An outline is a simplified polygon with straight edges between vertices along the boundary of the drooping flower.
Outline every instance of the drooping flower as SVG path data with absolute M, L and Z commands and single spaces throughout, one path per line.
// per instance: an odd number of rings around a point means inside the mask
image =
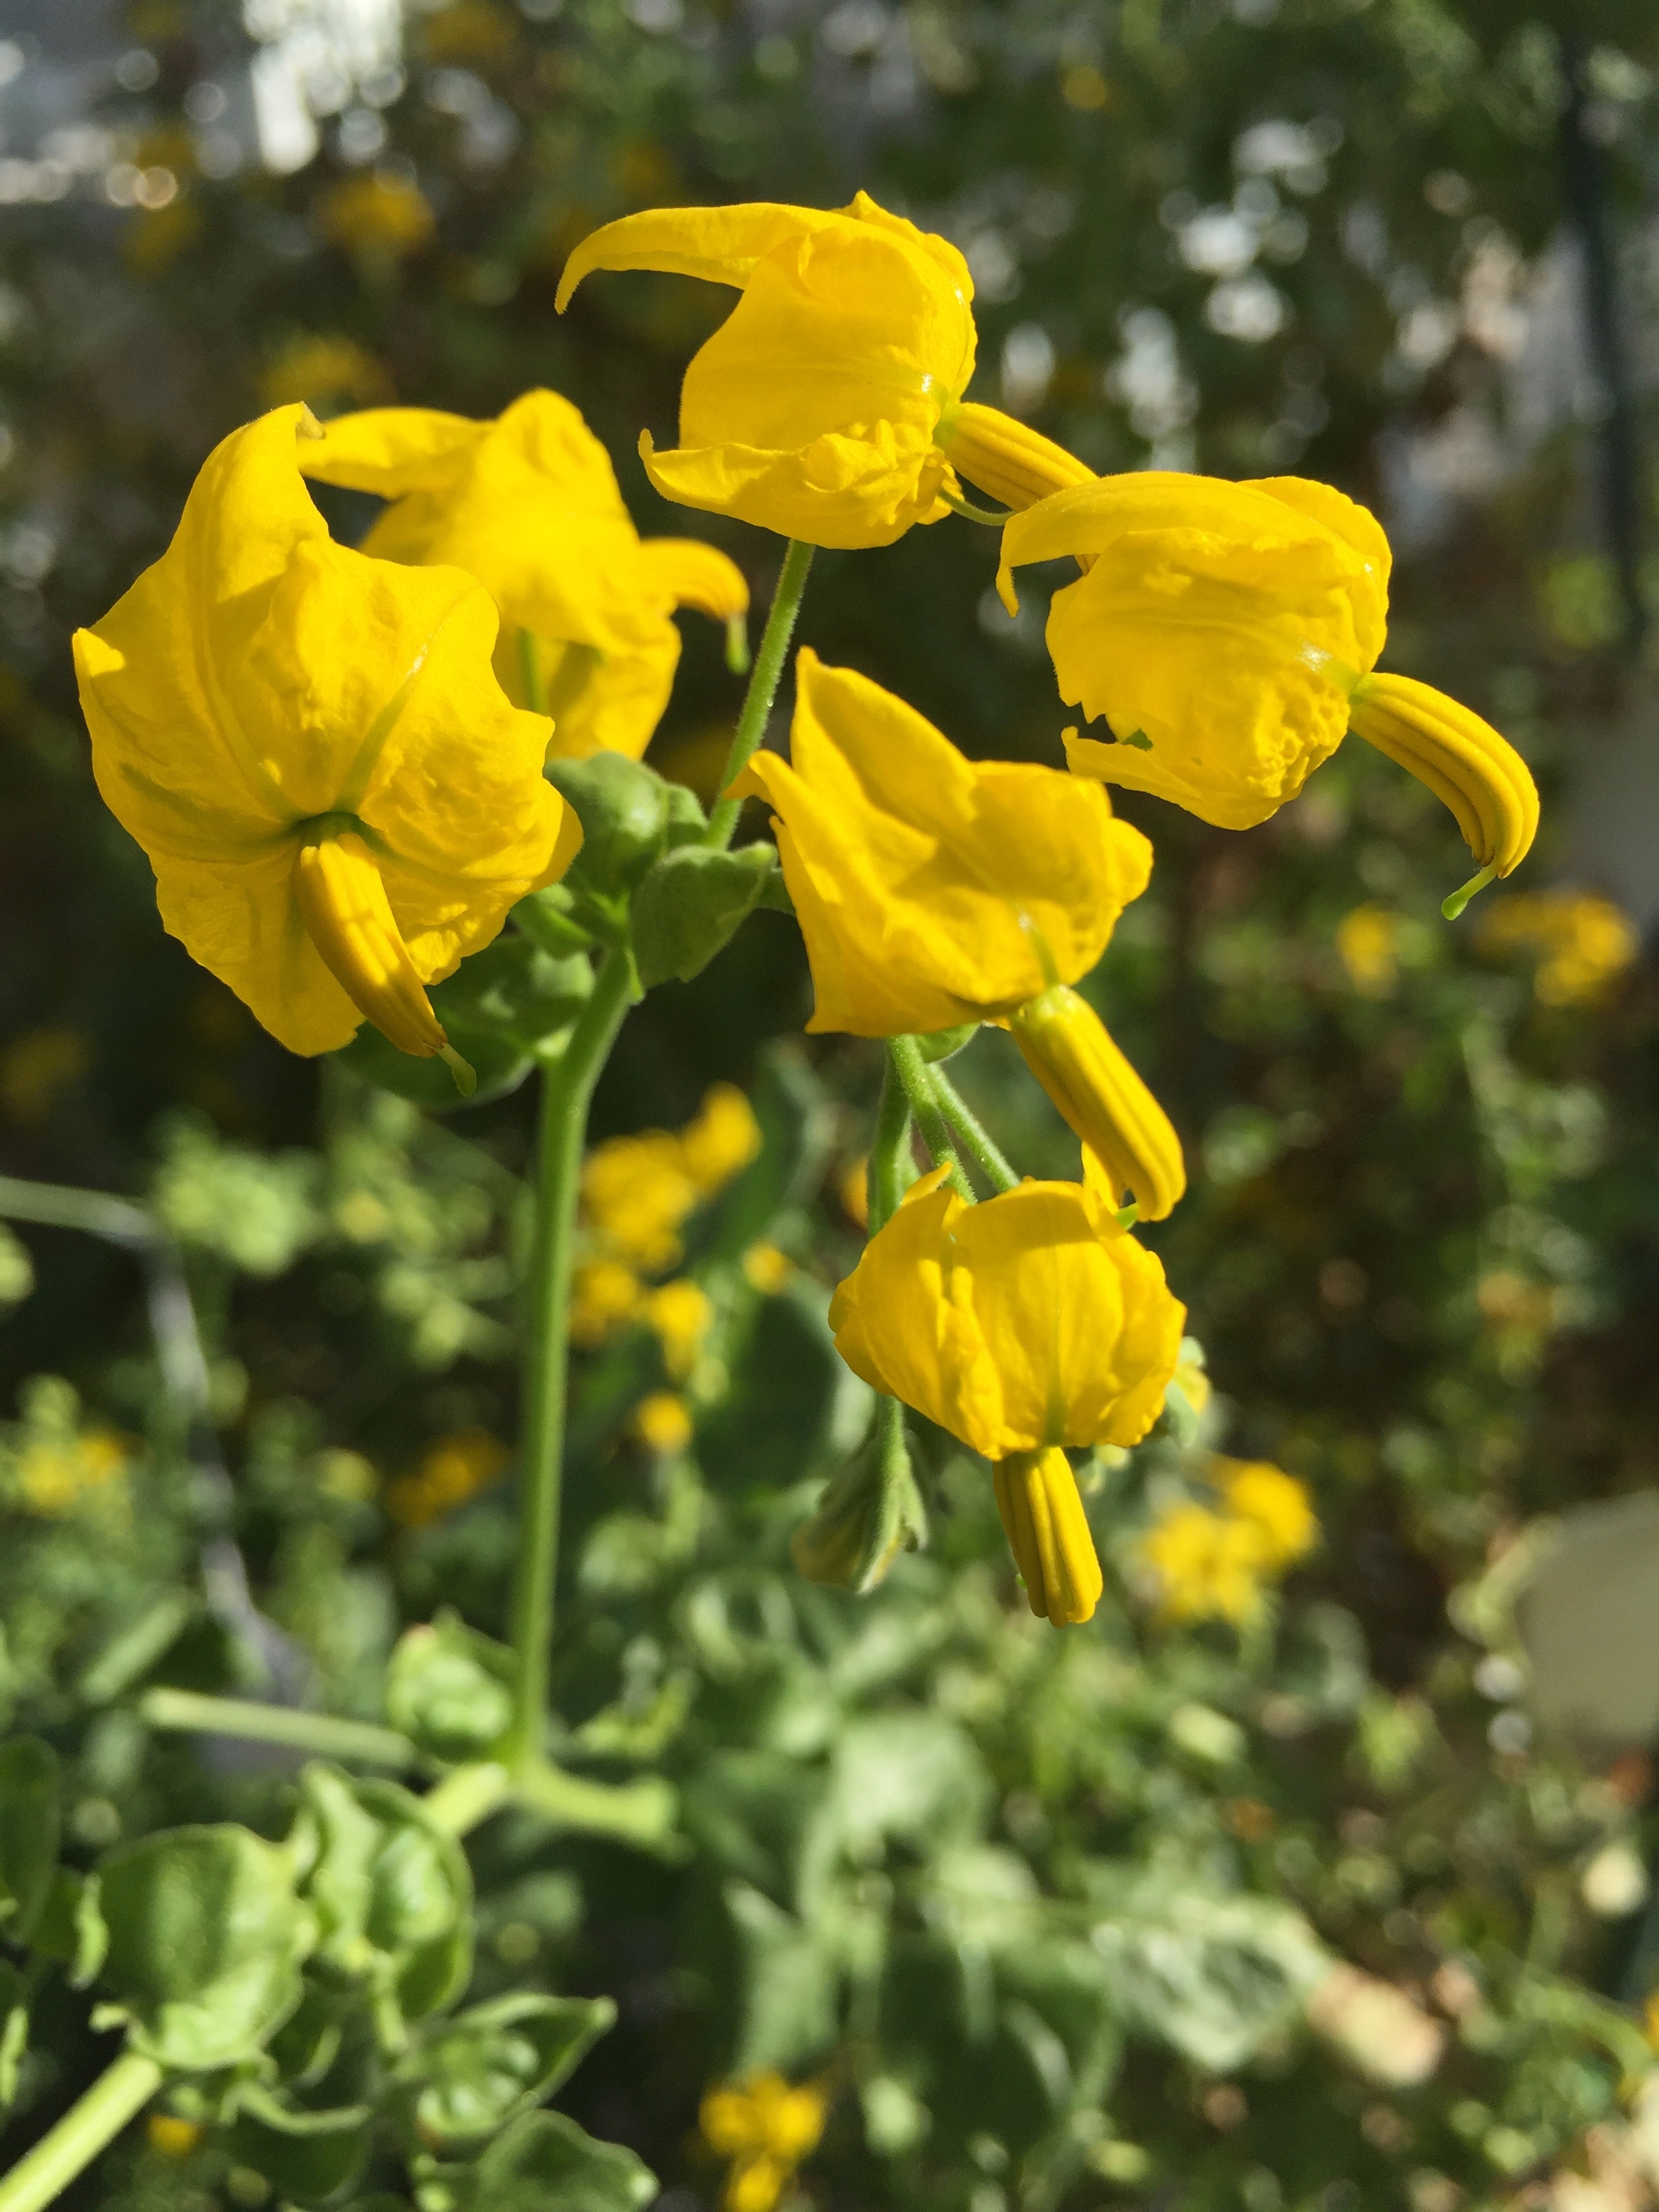
M 830 1316 L 840 1353 L 864 1381 L 911 1406 L 990 1460 L 1010 1462 L 998 1485 L 998 1504 L 1034 1610 L 1056 1621 L 1087 1619 L 1100 1590 L 1099 1571 L 1062 1448 L 1139 1443 L 1157 1419 L 1180 1353 L 1185 1310 L 1168 1290 L 1160 1262 L 1122 1228 L 1097 1187 L 1030 1181 L 973 1206 L 948 1188 L 942 1168 L 921 1178 L 835 1293 Z
M 100 793 L 152 860 L 163 923 L 293 1051 L 314 1054 L 345 1044 L 366 1017 L 409 1052 L 449 1052 L 422 989 L 496 935 L 516 901 L 562 873 L 580 845 L 580 823 L 541 775 L 547 723 L 508 704 L 491 675 L 496 611 L 477 581 L 453 568 L 409 569 L 333 544 L 296 465 L 295 441 L 316 432 L 304 407 L 276 410 L 229 435 L 204 464 L 171 545 L 100 623 L 75 637 L 76 668 Z
M 1537 823 L 1537 796 L 1528 769 L 1498 733 L 1468 709 L 1414 679 L 1372 672 L 1384 642 L 1390 553 L 1383 531 L 1366 509 L 1320 483 L 1290 477 L 1238 484 L 1194 475 L 1148 471 L 1101 479 L 1058 494 L 1012 519 L 1005 529 L 999 590 L 1012 611 L 1014 568 L 1063 556 L 1078 556 L 1086 573 L 1054 593 L 1046 631 L 1063 699 L 1109 725 L 1109 740 L 1067 732 L 1067 755 L 1076 772 L 1157 794 L 1224 829 L 1250 828 L 1295 796 L 1351 727 L 1417 775 L 1451 808 L 1485 874 L 1507 875 L 1528 851 Z
M 877 1036 L 936 1032 L 976 1021 L 1005 1022 L 1071 1126 L 1134 1192 L 1146 1218 L 1163 1218 L 1185 1188 L 1179 1143 L 1165 1115 L 1085 1003 L 1066 987 L 1096 963 L 1123 908 L 1146 887 L 1152 849 L 1139 832 L 1114 818 L 1103 788 L 1036 765 L 970 762 L 906 702 L 853 671 L 826 668 L 805 648 L 799 655 L 791 761 L 769 750 L 756 754 L 732 790 L 762 794 L 771 803 L 783 872 L 806 943 L 817 1000 L 809 1029 Z
M 593 232 L 569 258 L 558 291 L 561 312 L 584 276 L 595 270 L 657 270 L 732 285 L 741 295 L 736 311 L 691 361 L 682 392 L 679 447 L 659 453 L 645 433 L 640 449 L 656 488 L 678 502 L 736 516 L 817 546 L 857 548 L 890 544 L 915 523 L 941 520 L 957 490 L 955 472 L 1019 506 L 1091 474 L 1061 449 L 998 411 L 963 400 L 975 362 L 971 278 L 961 253 L 945 240 L 885 211 L 861 191 L 844 210 L 827 211 L 769 203 L 647 210 Z
M 854 671 L 826 667 L 805 647 L 799 655 L 790 762 L 770 750 L 757 753 L 732 790 L 761 794 L 772 807 L 783 872 L 806 941 L 817 1000 L 809 1030 L 874 1036 L 935 1031 L 1010 1013 L 1057 981 L 1070 982 L 1095 965 L 1123 908 L 1146 887 L 1152 848 L 1139 831 L 1113 818 L 1105 793 L 1051 769 L 1019 763 L 969 762 L 913 708 Z
M 392 501 L 363 542 L 367 554 L 410 564 L 443 563 L 466 569 L 489 590 L 503 617 L 495 663 L 498 679 L 514 702 L 553 715 L 552 756 L 580 758 L 603 750 L 641 757 L 667 703 L 681 647 L 674 611 L 690 606 L 726 624 L 740 622 L 748 606 L 747 583 L 727 556 L 696 539 L 641 539 L 620 494 L 609 457 L 570 401 L 540 389 L 526 393 L 492 422 L 412 408 L 376 408 L 335 418 L 301 455 L 306 473 L 321 481 L 380 495 Z

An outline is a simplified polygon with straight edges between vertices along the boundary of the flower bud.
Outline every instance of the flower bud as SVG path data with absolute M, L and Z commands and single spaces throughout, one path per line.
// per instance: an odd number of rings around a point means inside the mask
M 1052 1449 L 1012 1455 L 995 1462 L 993 1471 L 997 1508 L 1033 1613 L 1057 1626 L 1085 1622 L 1091 1617 L 1103 1590 L 1103 1581 L 1096 1547 L 1070 1464 L 1062 1449 Z
M 1100 1162 L 1115 1189 L 1131 1192 L 1143 1221 L 1166 1218 L 1185 1191 L 1186 1179 L 1180 1141 L 1162 1108 L 1122 1054 L 1089 1003 L 1067 986 L 1056 986 L 1020 1008 L 1008 1021 L 1024 1060 L 1073 1131 Z

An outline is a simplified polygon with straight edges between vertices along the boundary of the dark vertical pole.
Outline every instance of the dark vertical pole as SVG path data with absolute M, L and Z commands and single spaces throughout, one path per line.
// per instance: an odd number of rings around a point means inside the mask
M 1566 89 L 1561 130 L 1567 210 L 1583 252 L 1589 345 L 1606 410 L 1600 434 L 1603 520 L 1625 607 L 1625 639 L 1632 652 L 1639 646 L 1645 623 L 1639 571 L 1643 515 L 1640 459 L 1633 399 L 1620 318 L 1616 269 L 1608 229 L 1605 163 L 1601 149 L 1586 129 L 1585 47 L 1581 37 L 1569 33 L 1562 39 L 1561 57 Z

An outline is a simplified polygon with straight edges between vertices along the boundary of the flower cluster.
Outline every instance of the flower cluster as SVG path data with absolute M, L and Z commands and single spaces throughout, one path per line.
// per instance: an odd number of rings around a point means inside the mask
M 1592 894 L 1548 890 L 1504 897 L 1482 916 L 1476 940 L 1480 950 L 1498 957 L 1520 951 L 1534 955 L 1534 992 L 1539 1005 L 1553 1007 L 1594 1004 L 1606 997 L 1620 975 L 1633 963 L 1639 950 L 1639 935 L 1629 915 L 1611 901 Z
M 1294 1478 L 1267 1462 L 1243 1462 L 1211 1455 L 1202 1474 L 1216 1500 L 1213 1505 L 1188 1499 L 1167 1505 L 1139 1540 L 1137 1554 L 1164 1619 L 1176 1623 L 1218 1619 L 1243 1626 L 1261 1613 L 1266 1585 L 1311 1551 L 1318 1541 L 1318 1525 L 1304 1488 Z
M 835 1540 L 806 1547 L 866 1588 L 925 1519 L 902 1445 L 905 1405 L 982 1455 L 1031 1609 L 1057 1624 L 1089 1619 L 1103 1576 L 1067 1450 L 1136 1445 L 1158 1421 L 1181 1354 L 1184 1311 L 1133 1228 L 1168 1217 L 1187 1187 L 1177 1132 L 1082 989 L 1152 866 L 1148 839 L 1112 814 L 1109 785 L 1151 793 L 1223 829 L 1249 829 L 1293 799 L 1351 729 L 1418 778 L 1450 809 L 1478 866 L 1447 913 L 1527 853 L 1539 811 L 1530 774 L 1495 729 L 1413 676 L 1383 672 L 1390 550 L 1374 517 L 1331 487 L 1292 477 L 1240 483 L 1159 471 L 1105 477 L 1008 416 L 968 398 L 977 350 L 969 270 L 955 246 L 859 196 L 839 211 L 763 204 L 644 210 L 597 230 L 568 258 L 558 307 L 596 270 L 668 270 L 731 287 L 737 303 L 686 369 L 677 447 L 640 446 L 651 481 L 669 499 L 793 539 L 713 816 L 639 766 L 670 696 L 686 608 L 726 624 L 733 670 L 746 662 L 747 583 L 726 555 L 696 539 L 641 538 L 605 452 L 567 398 L 533 390 L 486 422 L 419 407 L 373 406 L 319 423 L 303 404 L 277 407 L 210 455 L 168 552 L 76 647 L 100 789 L 152 859 L 165 923 L 297 1052 L 341 1047 L 366 1018 L 403 1054 L 447 1059 L 464 1091 L 473 1080 L 427 992 L 514 920 L 521 939 L 473 993 L 439 1000 L 467 1038 L 516 1019 L 509 980 L 543 959 L 540 1019 L 511 1049 L 553 1070 L 624 987 L 696 973 L 762 897 L 798 916 L 813 978 L 812 1030 L 887 1041 L 887 1085 L 870 1162 L 867 1247 L 830 1309 L 842 1356 L 884 1399 L 872 1474 L 838 1492 Z M 761 744 L 813 547 L 879 547 L 956 512 L 1001 530 L 998 589 L 1012 611 L 1021 568 L 1066 558 L 1079 573 L 1054 594 L 1046 633 L 1060 699 L 1087 719 L 1064 734 L 1066 768 L 969 759 L 900 696 L 801 649 L 787 754 Z M 752 1157 L 758 1133 L 738 1093 L 717 1089 L 692 1127 L 602 1145 L 586 1160 L 569 1334 L 590 1346 L 639 1321 L 655 1330 L 670 1383 L 692 1377 L 714 1316 L 707 1292 L 678 1269 L 686 1217 Z M 1181 1507 L 1146 1541 L 1169 1609 L 1249 1615 L 1261 1582 L 1310 1539 L 1274 1470 L 1217 1474 L 1220 1507 Z M 1083 1146 L 1079 1181 L 1020 1182 L 944 1073 L 943 1061 L 984 1026 L 1003 1030 Z M 331 234 L 349 251 L 385 261 L 424 243 L 430 213 L 386 178 L 363 177 L 330 200 Z M 1583 921 L 1540 969 L 1540 994 L 1571 995 L 1618 963 Z M 336 546 L 305 487 L 309 477 L 385 501 L 360 550 Z M 1392 930 L 1351 915 L 1339 950 L 1360 989 L 1391 988 Z M 726 851 L 742 800 L 764 800 L 778 845 Z M 678 1449 L 685 1416 L 665 1392 L 639 1430 L 653 1450 Z M 366 393 L 358 366 L 330 359 L 304 374 Z
M 699 2131 L 709 2149 L 729 2163 L 721 2212 L 772 2212 L 799 2164 L 817 2147 L 823 2128 L 828 2102 L 823 2091 L 813 2084 L 793 2085 L 775 2071 L 763 2069 L 743 2081 L 713 2089 L 703 2097 L 699 2113 Z

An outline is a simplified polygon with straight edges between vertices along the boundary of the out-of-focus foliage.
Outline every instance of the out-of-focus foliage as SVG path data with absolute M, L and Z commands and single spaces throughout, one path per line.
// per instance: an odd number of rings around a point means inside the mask
M 1559 2170 L 1589 2170 L 1599 2206 L 1656 2185 L 1641 2008 L 1656 1967 L 1646 1906 L 1651 1772 L 1642 1744 L 1540 1740 L 1499 1582 L 1525 1522 L 1654 1481 L 1658 1243 L 1651 971 L 1585 912 L 1479 906 L 1449 927 L 1438 897 L 1466 872 L 1429 793 L 1352 744 L 1275 822 L 1243 836 L 1126 799 L 1158 852 L 1152 888 L 1121 923 L 1110 960 L 1111 1026 L 1186 1139 L 1192 1187 L 1151 1235 L 1207 1352 L 1147 1445 L 1085 1471 L 1109 1596 L 1089 1628 L 1056 1634 L 1018 1601 L 986 1478 L 946 1437 L 931 1439 L 932 1548 L 858 1601 L 804 1583 L 789 1537 L 862 1437 L 867 1400 L 836 1359 L 824 1316 L 855 1251 L 875 1060 L 836 1041 L 795 1042 L 808 1002 L 792 923 L 773 913 L 688 984 L 666 983 L 626 1030 L 599 1097 L 609 1136 L 690 1124 L 715 1080 L 752 1097 L 761 1149 L 709 1178 L 671 1223 L 668 1249 L 625 1255 L 579 1358 L 557 1702 L 572 1768 L 678 1790 L 687 1850 L 675 1859 L 565 1835 L 524 1811 L 471 1844 L 477 1955 L 466 1992 L 435 1999 L 425 2037 L 469 2037 L 486 2130 L 394 2054 L 388 2014 L 332 2076 L 141 2127 L 82 2185 L 82 2203 L 135 2212 L 346 2193 L 384 2212 L 410 2172 L 398 2142 L 423 2143 L 431 2203 L 514 2203 L 568 2175 L 571 2121 L 520 2111 L 557 2069 L 490 2007 L 613 1999 L 617 2026 L 562 2092 L 595 2135 L 633 2146 L 677 2212 L 714 2202 L 721 2160 L 693 2130 L 710 2083 L 772 2067 L 821 2084 L 823 2143 L 791 2185 L 822 2203 L 1348 2211 L 1583 2204 Z M 151 1725 L 147 1689 L 283 1696 L 414 1740 L 424 1770 L 489 1749 L 511 1516 L 528 1091 L 439 1112 L 287 1059 L 161 934 L 143 860 L 96 805 L 69 678 L 68 630 L 100 612 L 163 544 L 208 447 L 264 404 L 391 399 L 489 415 L 546 383 L 576 400 L 606 441 L 642 530 L 673 531 L 632 455 L 672 431 L 678 369 L 721 309 L 700 287 L 601 276 L 551 310 L 563 253 L 594 222 L 675 199 L 769 197 L 830 204 L 863 185 L 956 239 L 980 292 L 978 386 L 1102 468 L 1299 469 L 1379 504 L 1401 550 L 1392 630 L 1398 665 L 1444 678 L 1501 726 L 1539 774 L 1545 835 L 1516 891 L 1535 898 L 1573 805 L 1574 775 L 1651 674 L 1615 653 L 1618 582 L 1600 533 L 1594 441 L 1567 421 L 1534 436 L 1513 415 L 1516 357 L 1561 217 L 1564 33 L 1582 43 L 1612 215 L 1632 234 L 1649 189 L 1659 63 L 1644 0 L 1553 10 L 1429 0 L 712 8 L 693 0 L 471 0 L 411 12 L 401 69 L 343 88 L 316 160 L 234 172 L 208 87 L 228 81 L 248 43 L 232 10 L 143 0 L 125 22 L 91 127 L 105 134 L 51 201 L 4 208 L 0 396 L 0 1110 L 7 1171 L 144 1197 L 185 1255 L 230 1491 L 179 1409 L 149 1337 L 131 1255 L 63 1230 L 1 1244 L 0 1680 L 7 1721 L 62 1759 L 64 1908 L 80 1876 L 131 1879 L 137 1840 L 191 1821 L 293 1832 L 300 1761 Z M 800 634 L 899 691 L 972 752 L 1060 760 L 1041 592 L 1011 623 L 991 594 L 994 540 L 963 522 L 923 530 L 885 552 L 819 556 Z M 102 2063 L 94 2002 L 144 2002 L 143 1975 L 71 1987 L 74 1916 L 3 1911 L 0 2094 L 14 2086 L 9 2152 L 29 2142 Z M 1229 1603 L 1175 1603 L 1177 1529 L 1227 1522 L 1213 1455 L 1287 1470 L 1312 1500 L 1322 1540 L 1299 1558 L 1233 1559 Z M 1075 1173 L 1075 1147 L 988 1031 L 951 1064 L 1022 1170 Z M 688 629 L 684 669 L 651 757 L 708 791 L 738 690 L 714 643 Z M 776 548 L 707 523 L 764 597 Z M 297 2179 L 290 2105 L 380 2116 L 307 2136 Z M 337 535 L 358 534 L 370 505 L 324 494 Z M 259 1614 L 225 1581 L 233 1534 Z M 589 1205 L 592 1266 L 621 1265 Z

